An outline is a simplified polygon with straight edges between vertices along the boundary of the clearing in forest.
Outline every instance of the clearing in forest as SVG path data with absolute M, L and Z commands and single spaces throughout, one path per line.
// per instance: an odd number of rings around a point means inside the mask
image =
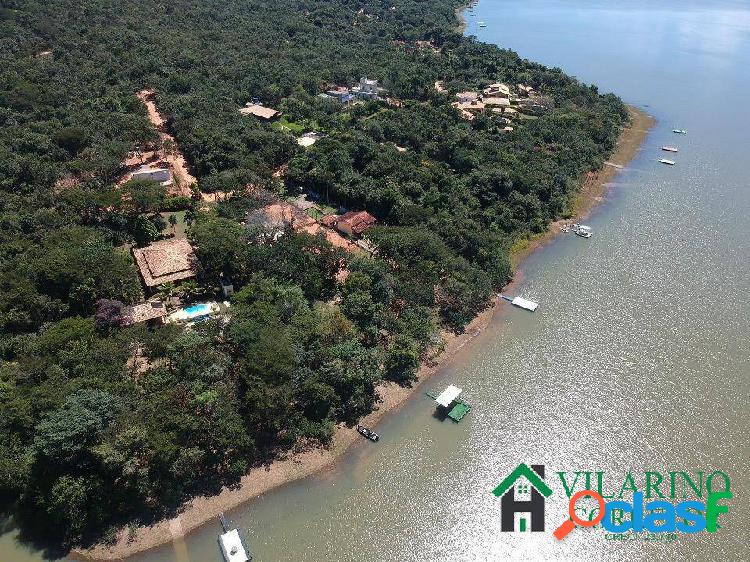
M 157 109 L 154 99 L 154 90 L 144 89 L 136 94 L 146 107 L 149 118 L 159 134 L 162 147 L 156 155 L 157 159 L 166 162 L 169 166 L 174 180 L 169 190 L 170 195 L 190 197 L 192 193 L 191 186 L 197 184 L 197 179 L 189 172 L 187 163 L 173 136 L 166 132 L 165 121 Z

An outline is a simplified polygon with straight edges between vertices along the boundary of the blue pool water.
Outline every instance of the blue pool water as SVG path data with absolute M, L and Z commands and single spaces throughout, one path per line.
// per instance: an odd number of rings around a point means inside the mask
M 192 305 L 184 309 L 187 314 L 192 317 L 196 316 L 205 315 L 209 314 L 211 309 L 209 305 L 204 303 Z

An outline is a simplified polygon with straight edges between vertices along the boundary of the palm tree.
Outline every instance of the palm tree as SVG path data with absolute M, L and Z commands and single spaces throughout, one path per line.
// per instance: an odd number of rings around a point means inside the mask
M 176 225 L 178 221 L 176 216 L 174 213 L 169 215 L 168 220 L 169 224 L 171 225 L 172 229 L 173 236 L 176 236 Z

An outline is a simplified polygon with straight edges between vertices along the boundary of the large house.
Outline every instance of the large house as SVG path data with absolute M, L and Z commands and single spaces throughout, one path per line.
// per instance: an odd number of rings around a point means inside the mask
M 377 96 L 378 92 L 378 81 L 374 79 L 369 79 L 366 77 L 361 77 L 359 84 L 360 95 L 365 96 Z
M 511 107 L 511 102 L 509 98 L 501 97 L 484 97 L 482 101 L 486 106 L 505 107 Z
M 198 269 L 198 262 L 192 247 L 187 240 L 173 238 L 155 242 L 143 248 L 134 248 L 132 252 L 143 281 L 147 288 L 153 288 L 165 283 L 178 281 L 196 276 Z
M 354 99 L 354 95 L 351 93 L 349 88 L 345 86 L 338 86 L 329 90 L 324 94 L 325 96 L 336 100 L 342 103 L 349 103 Z
M 260 227 L 275 239 L 282 234 L 287 228 L 291 228 L 297 231 L 315 223 L 315 220 L 293 204 L 283 201 L 280 201 L 269 204 L 262 208 L 249 212 L 246 217 L 245 224 L 248 228 Z
M 369 79 L 366 77 L 362 77 L 359 82 L 359 85 L 352 88 L 352 93 L 357 96 L 367 99 L 380 99 L 379 95 L 382 89 L 378 85 L 378 81 L 374 79 Z
M 459 110 L 462 118 L 469 120 L 474 120 L 474 114 L 483 111 L 486 107 L 483 101 L 477 99 L 469 102 L 462 102 L 458 101 L 451 104 L 454 107 Z
M 337 230 L 352 237 L 359 236 L 376 222 L 376 218 L 366 211 L 349 211 L 336 219 L 335 224 Z
M 486 96 L 505 97 L 510 97 L 510 88 L 506 84 L 500 83 L 495 83 L 487 86 L 483 91 Z
M 465 104 L 477 102 L 480 98 L 479 94 L 475 91 L 467 91 L 463 92 L 456 93 L 456 96 L 458 103 Z
M 247 103 L 246 106 L 240 109 L 240 113 L 244 115 L 252 115 L 262 119 L 269 120 L 279 115 L 278 111 L 271 108 L 266 107 L 259 104 Z
M 283 201 L 279 201 L 268 205 L 260 209 L 248 213 L 245 223 L 247 228 L 259 227 L 266 231 L 275 241 L 288 228 L 292 228 L 295 232 L 313 235 L 323 235 L 330 244 L 348 251 L 354 251 L 355 247 L 351 242 L 332 229 L 336 224 L 326 223 L 324 216 L 323 225 L 317 222 L 294 204 Z
M 138 323 L 163 324 L 167 313 L 166 308 L 163 302 L 159 300 L 152 300 L 123 308 L 120 324 L 124 326 L 128 326 Z

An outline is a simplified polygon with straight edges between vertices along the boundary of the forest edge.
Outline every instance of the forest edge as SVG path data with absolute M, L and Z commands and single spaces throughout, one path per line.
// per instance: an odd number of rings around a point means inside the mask
M 292 453 L 267 465 L 252 468 L 235 487 L 224 487 L 218 495 L 197 497 L 186 503 L 176 517 L 162 520 L 151 526 L 137 527 L 133 533 L 127 527 L 120 530 L 117 542 L 113 545 L 101 544 L 88 549 L 75 549 L 69 554 L 74 560 L 91 561 L 119 560 L 157 548 L 183 537 L 216 518 L 220 512 L 232 510 L 272 490 L 330 468 L 354 443 L 359 442 L 355 428 L 339 424 L 336 428 L 330 448 L 317 447 L 297 453 Z M 551 223 L 547 231 L 515 246 L 510 254 L 515 277 L 503 290 L 509 290 L 522 279 L 521 263 L 530 255 L 555 238 L 560 232 L 559 225 L 572 219 L 583 219 L 601 202 L 617 173 L 635 157 L 656 121 L 650 114 L 628 104 L 630 123 L 624 127 L 618 139 L 617 147 L 605 165 L 581 178 L 581 187 L 576 199 L 573 217 L 561 221 Z M 377 389 L 381 399 L 376 410 L 361 419 L 362 424 L 372 427 L 388 413 L 397 411 L 419 390 L 423 383 L 458 358 L 460 352 L 471 350 L 466 346 L 489 326 L 502 304 L 496 299 L 491 307 L 483 311 L 468 324 L 462 334 L 442 331 L 445 348 L 437 357 L 420 367 L 416 382 L 410 387 L 402 387 L 392 382 L 382 383 Z

